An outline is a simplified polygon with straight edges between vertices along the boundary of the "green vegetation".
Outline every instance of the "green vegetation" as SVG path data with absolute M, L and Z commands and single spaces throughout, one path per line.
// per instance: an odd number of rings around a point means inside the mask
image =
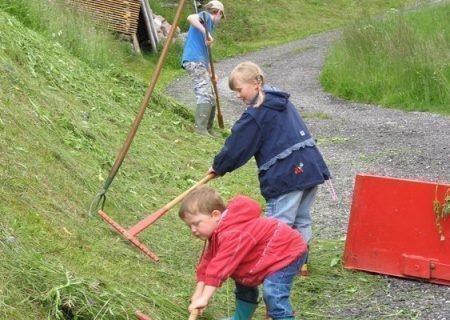
M 132 73 L 122 70 L 122 64 L 135 71 L 141 65 L 152 66 L 148 59 L 131 56 L 124 47 L 80 17 L 72 20 L 71 13 L 62 7 L 64 20 L 55 18 L 62 13 L 46 8 L 50 2 L 4 0 L 0 5 L 0 280 L 0 319 L 133 319 L 135 310 L 142 310 L 154 319 L 187 319 L 186 309 L 195 280 L 195 266 L 204 243 L 195 241 L 173 210 L 138 236 L 140 240 L 162 258 L 159 262 L 152 261 L 133 246 L 96 215 L 89 217 L 87 211 L 90 201 L 99 190 L 108 175 L 144 95 L 146 83 Z M 105 212 L 124 227 L 132 226 L 173 199 L 203 176 L 222 143 L 192 135 L 192 115 L 186 108 L 156 90 L 127 157 L 108 192 Z M 379 284 L 374 277 L 342 270 L 341 262 L 343 240 L 316 240 L 312 245 L 313 254 L 310 263 L 311 277 L 295 282 L 294 304 L 300 307 L 299 316 L 312 319 L 329 318 L 335 313 L 335 303 L 349 309 L 356 303 L 354 295 L 369 297 Z M 227 200 L 240 192 L 263 202 L 259 192 L 254 163 L 250 162 L 237 172 L 211 182 Z M 233 283 L 227 282 L 213 301 L 204 319 L 214 319 L 228 314 L 233 308 Z M 351 16 L 347 11 L 359 12 L 359 7 L 353 7 L 345 1 L 337 1 L 342 5 L 341 14 L 334 17 L 337 25 Z M 256 3 L 267 12 L 274 2 L 262 1 L 235 2 L 248 9 Z M 288 40 L 274 31 L 271 40 L 255 40 L 262 45 Z M 308 27 L 311 32 L 326 28 L 328 24 L 313 20 Z M 326 1 L 308 1 L 312 6 L 325 8 Z M 169 77 L 175 74 L 175 61 L 167 65 Z M 230 4 L 229 22 L 239 11 Z M 304 11 L 305 16 L 315 13 L 325 15 L 323 11 Z M 264 307 L 260 304 L 257 318 L 262 318 Z M 322 142 L 339 143 L 340 137 Z M 372 1 L 364 4 L 383 3 L 387 1 Z M 268 34 L 254 33 L 260 38 Z
M 123 43 L 119 44 L 110 33 L 105 30 L 100 26 L 96 26 L 94 20 L 88 16 L 79 12 L 59 1 L 39 1 L 17 0 L 3 0 L 0 7 L 20 19 L 25 26 L 42 34 L 50 41 L 60 45 L 85 62 L 93 66 L 107 66 L 111 64 L 119 65 L 124 62 L 129 54 L 130 45 Z
M 387 9 L 400 6 L 413 1 L 405 0 L 367 0 L 357 1 L 341 0 L 337 1 L 327 0 L 301 1 L 277 0 L 276 5 L 271 0 L 236 0 L 234 1 L 223 1 L 226 12 L 226 18 L 217 26 L 214 38 L 216 43 L 213 47 L 213 58 L 217 60 L 255 50 L 285 43 L 340 26 L 354 19 L 364 16 L 379 13 Z M 173 21 L 175 11 L 178 1 L 174 0 L 148 0 L 154 12 L 166 17 L 168 21 Z M 176 75 L 182 72 L 179 67 L 179 59 L 182 49 L 182 45 L 178 45 L 176 49 L 172 50 L 168 58 L 175 63 L 166 65 L 165 72 L 172 72 Z M 192 1 L 187 1 L 184 10 L 180 23 L 181 32 L 186 32 L 189 27 L 185 17 L 195 12 Z M 146 60 L 154 63 L 155 57 L 151 55 L 145 55 Z M 149 78 L 148 74 L 140 73 L 145 79 Z M 171 79 L 170 75 L 167 79 Z
M 223 1 L 226 12 L 226 20 L 222 21 L 218 27 L 220 31 L 216 33 L 217 45 L 214 50 L 218 58 L 235 55 L 262 48 L 288 42 L 342 25 L 353 19 L 366 15 L 375 14 L 392 7 L 398 7 L 409 2 L 402 0 L 362 0 L 358 1 L 338 0 L 324 0 L 302 1 L 277 0 L 275 6 L 273 1 L 267 0 L 235 0 L 233 1 Z M 167 17 L 168 21 L 172 21 L 177 1 L 173 0 L 148 0 L 155 12 L 162 12 L 163 16 Z M 195 12 L 192 1 L 187 1 L 185 9 L 185 15 Z M 181 24 L 182 30 L 186 30 L 188 25 L 183 18 Z
M 351 25 L 344 30 L 342 39 L 337 43 L 329 55 L 321 77 L 321 82 L 327 90 L 340 97 L 357 101 L 375 103 L 390 107 L 396 107 L 411 111 L 429 111 L 450 114 L 450 57 L 449 53 L 450 33 L 450 25 L 448 21 L 449 3 L 415 12 L 402 13 L 394 9 L 379 19 L 369 18 Z

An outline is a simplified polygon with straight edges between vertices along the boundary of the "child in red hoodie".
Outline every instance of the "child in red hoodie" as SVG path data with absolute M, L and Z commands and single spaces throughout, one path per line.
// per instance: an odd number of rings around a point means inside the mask
M 203 310 L 208 304 L 209 300 L 226 279 L 230 277 L 235 280 L 236 310 L 231 319 L 250 319 L 256 309 L 258 298 L 258 285 L 263 284 L 263 298 L 266 304 L 269 316 L 273 319 L 294 319 L 294 313 L 290 300 L 290 293 L 293 281 L 306 257 L 307 245 L 300 234 L 285 223 L 275 219 L 261 217 L 261 207 L 257 202 L 244 196 L 237 196 L 226 205 L 215 190 L 207 186 L 203 186 L 189 193 L 182 203 L 179 212 L 179 216 L 188 226 L 195 237 L 204 240 L 208 240 L 208 247 L 202 256 L 197 269 L 197 285 L 189 307 L 190 312 L 198 309 Z

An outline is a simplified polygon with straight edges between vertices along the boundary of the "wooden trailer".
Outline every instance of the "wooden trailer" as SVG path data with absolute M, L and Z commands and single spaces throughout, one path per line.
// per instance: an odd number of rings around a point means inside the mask
M 77 8 L 90 14 L 96 19 L 110 30 L 118 33 L 127 40 L 132 41 L 134 47 L 137 52 L 140 52 L 140 44 L 148 40 L 150 44 L 152 51 L 157 52 L 158 39 L 153 21 L 153 13 L 147 0 L 68 0 L 68 3 L 73 5 Z

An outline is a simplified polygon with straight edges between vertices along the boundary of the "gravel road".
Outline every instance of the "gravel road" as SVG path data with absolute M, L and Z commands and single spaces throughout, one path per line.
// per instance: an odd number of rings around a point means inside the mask
M 237 63 L 248 60 L 258 63 L 265 70 L 267 83 L 277 87 L 291 94 L 291 99 L 298 108 L 301 114 L 315 114 L 328 115 L 324 118 L 306 116 L 305 121 L 315 137 L 326 143 L 319 146 L 334 176 L 333 183 L 339 198 L 339 202 L 334 202 L 324 187 L 320 193 L 314 207 L 314 236 L 319 239 L 342 239 L 346 234 L 352 197 L 355 174 L 364 173 L 426 181 L 450 183 L 450 117 L 430 113 L 406 112 L 385 108 L 375 105 L 361 104 L 344 101 L 326 93 L 321 87 L 318 79 L 326 51 L 330 44 L 339 37 L 339 31 L 315 35 L 303 40 L 222 61 L 214 65 L 219 78 L 218 85 L 223 116 L 228 126 L 232 125 L 242 112 L 242 103 L 235 98 L 227 85 L 227 75 Z M 450 319 L 450 287 L 431 284 L 385 276 L 381 276 L 384 285 L 383 290 L 370 297 L 370 301 L 362 301 L 359 308 L 344 309 L 337 308 L 333 319 L 409 319 L 402 316 L 401 310 L 409 310 L 418 316 L 413 319 Z M 179 79 L 167 87 L 167 94 L 192 107 L 195 103 L 190 81 L 185 77 Z M 373 308 L 367 305 L 377 306 L 375 314 Z

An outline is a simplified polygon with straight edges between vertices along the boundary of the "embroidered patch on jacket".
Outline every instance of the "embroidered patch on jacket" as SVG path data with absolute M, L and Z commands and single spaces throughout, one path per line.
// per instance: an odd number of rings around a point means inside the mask
M 294 173 L 297 174 L 299 174 L 303 173 L 303 168 L 304 164 L 303 163 L 299 163 L 294 169 Z

